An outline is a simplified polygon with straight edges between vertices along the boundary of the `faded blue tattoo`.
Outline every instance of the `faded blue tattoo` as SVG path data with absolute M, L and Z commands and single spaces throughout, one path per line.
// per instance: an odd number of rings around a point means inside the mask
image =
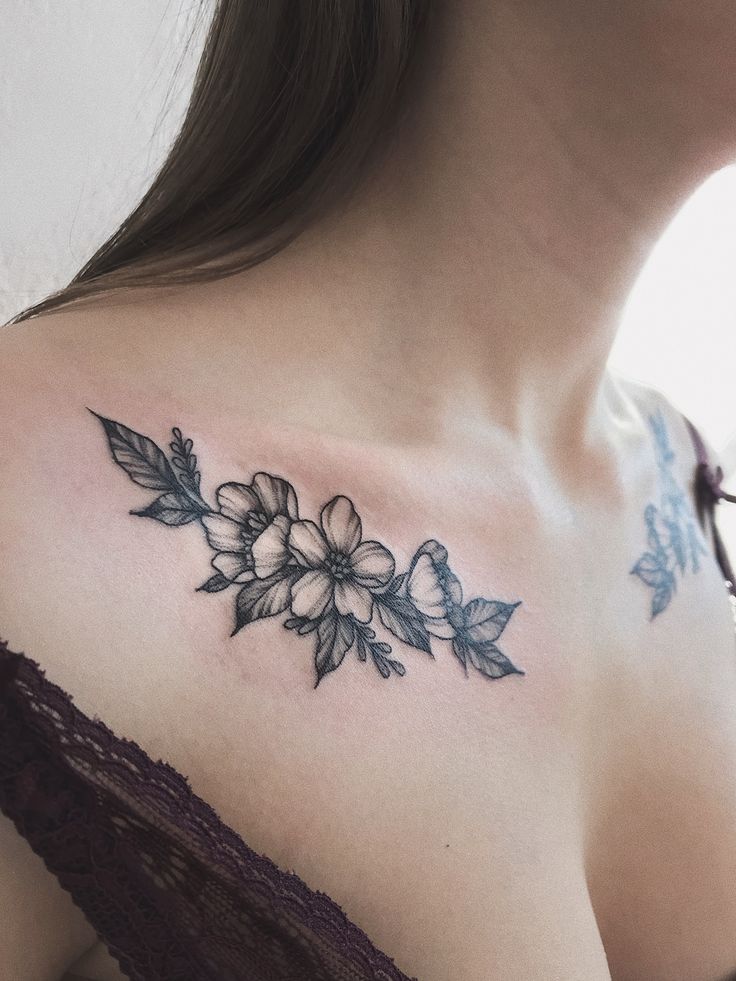
M 649 503 L 644 511 L 648 547 L 630 571 L 653 590 L 650 620 L 658 615 L 669 605 L 677 585 L 676 573 L 684 574 L 690 566 L 692 572 L 697 573 L 701 567 L 699 556 L 708 554 L 699 534 L 691 502 L 671 471 L 676 456 L 670 445 L 666 424 L 662 411 L 658 409 L 656 413 L 650 414 L 648 420 L 654 439 L 660 482 L 661 493 L 659 506 Z

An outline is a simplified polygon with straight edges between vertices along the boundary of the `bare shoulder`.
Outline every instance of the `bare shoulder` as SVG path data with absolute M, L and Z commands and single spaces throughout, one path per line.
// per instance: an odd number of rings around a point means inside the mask
M 94 310 L 61 311 L 0 328 L 0 362 L 3 366 L 3 382 L 0 388 L 0 552 L 5 572 L 0 590 L 0 634 L 15 650 L 22 649 L 54 669 L 59 666 L 64 648 L 60 635 L 67 613 L 80 598 L 79 583 L 83 569 L 95 575 L 85 542 L 95 539 L 99 470 L 98 435 L 86 408 L 105 404 L 105 393 L 111 391 L 127 410 L 136 400 L 135 371 L 113 369 L 115 347 L 124 347 L 114 338 L 120 321 L 102 307 Z
M 70 448 L 64 433 L 64 405 L 69 406 L 69 394 L 80 380 L 79 352 L 82 343 L 73 343 L 75 333 L 82 332 L 79 317 L 52 315 L 0 328 L 0 363 L 3 367 L 0 389 L 0 562 L 4 570 L 0 599 L 0 636 L 14 650 L 25 650 L 54 671 L 54 644 L 45 644 L 39 650 L 40 634 L 31 637 L 31 625 L 39 619 L 44 606 L 53 619 L 54 602 L 43 603 L 41 584 L 46 566 L 53 580 L 58 573 L 47 559 L 53 551 L 54 512 L 61 517 L 72 498 L 64 487 L 55 461 Z M 0 927 L 0 974 L 4 977 L 56 977 L 96 941 L 96 934 L 87 919 L 6 816 L 0 815 L 0 906 L 9 912 Z
M 19 518 L 19 509 L 28 512 L 37 496 L 58 506 L 79 492 L 85 477 L 93 478 L 96 469 L 88 451 L 95 434 L 85 407 L 104 408 L 113 402 L 123 412 L 143 404 L 162 405 L 166 384 L 157 386 L 159 372 L 155 344 L 146 342 L 146 335 L 153 336 L 164 305 L 151 303 L 144 298 L 137 302 L 109 303 L 102 299 L 87 306 L 59 310 L 0 328 L 0 363 L 4 367 L 0 394 L 0 474 L 3 498 L 4 523 Z M 167 404 L 178 405 L 173 392 Z
M 690 478 L 697 462 L 697 452 L 687 421 L 695 423 L 674 397 L 656 386 L 617 372 L 612 372 L 619 388 L 636 407 L 653 440 L 661 445 L 666 441 L 675 455 L 675 464 L 683 477 Z M 698 425 L 698 430 L 711 460 L 717 459 L 717 453 L 702 427 Z
M 118 365 L 123 369 L 133 360 L 136 346 L 135 324 L 143 325 L 151 333 L 150 323 L 157 313 L 142 313 L 150 306 L 144 301 L 115 304 L 102 298 L 89 305 L 65 308 L 0 328 L 0 361 L 3 365 L 3 382 L 0 406 L 3 415 L 12 409 L 12 404 L 34 397 L 48 397 L 56 391 L 65 392 L 91 374 Z
M 79 326 L 67 315 L 50 315 L 0 328 L 0 362 L 3 366 L 3 381 L 0 387 L 0 481 L 2 489 L 2 506 L 0 510 L 3 550 L 11 551 L 16 536 L 11 533 L 19 518 L 21 510 L 29 505 L 34 495 L 51 477 L 54 471 L 54 461 L 66 448 L 65 421 L 74 390 L 82 388 L 83 367 L 80 363 L 81 345 L 72 339 Z
M 0 432 L 2 451 L 0 458 L 4 505 L 11 501 L 15 476 L 22 478 L 27 490 L 35 468 L 41 465 L 45 481 L 53 478 L 55 462 L 69 450 L 70 425 L 79 418 L 78 406 L 96 389 L 110 383 L 104 359 L 109 356 L 109 336 L 115 333 L 114 326 L 104 312 L 59 311 L 0 328 L 0 362 L 3 367 L 3 380 L 0 389 Z
M 24 414 L 31 405 L 32 399 L 52 387 L 60 372 L 56 337 L 53 328 L 56 317 L 47 316 L 0 327 L 0 362 L 3 366 L 3 383 L 0 387 L 0 421 L 3 425 L 5 438 L 9 437 L 6 427 L 9 422 Z
M 0 424 L 5 451 L 0 462 L 4 469 L 18 459 L 17 455 L 31 436 L 47 426 L 49 419 L 57 417 L 61 423 L 65 414 L 64 407 L 72 403 L 75 393 L 83 391 L 90 377 L 102 375 L 96 367 L 104 356 L 106 346 L 105 335 L 114 332 L 106 328 L 108 319 L 102 311 L 74 312 L 70 310 L 51 313 L 0 328 L 0 362 L 3 366 L 3 383 L 0 387 Z

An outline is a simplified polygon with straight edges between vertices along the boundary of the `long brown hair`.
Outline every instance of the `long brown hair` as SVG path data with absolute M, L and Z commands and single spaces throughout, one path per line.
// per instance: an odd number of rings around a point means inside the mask
M 431 0 L 216 0 L 183 122 L 164 163 L 138 205 L 65 286 L 15 315 L 9 325 L 55 309 L 134 287 L 163 287 L 212 280 L 244 270 L 274 255 L 355 187 L 368 164 L 378 156 L 398 118 L 399 96 L 414 56 Z

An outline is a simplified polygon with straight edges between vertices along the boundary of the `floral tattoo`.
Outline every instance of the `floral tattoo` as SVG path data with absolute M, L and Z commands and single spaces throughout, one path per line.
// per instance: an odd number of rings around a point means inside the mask
M 226 481 L 216 489 L 217 509 L 209 506 L 200 491 L 201 478 L 191 439 L 185 439 L 179 427 L 172 428 L 171 460 L 151 439 L 91 410 L 104 428 L 113 459 L 136 484 L 161 493 L 151 504 L 129 512 L 176 527 L 198 521 L 214 554 L 210 562 L 215 571 L 197 590 L 212 593 L 235 587 L 235 621 L 231 636 L 255 620 L 287 613 L 283 626 L 299 635 L 313 635 L 316 687 L 325 675 L 336 670 L 351 649 L 363 663 L 370 659 L 383 678 L 405 674 L 404 665 L 392 657 L 392 645 L 378 638 L 373 622 L 401 641 L 433 658 L 430 638 L 445 639 L 468 675 L 468 663 L 490 680 L 525 672 L 512 664 L 496 643 L 520 603 L 476 598 L 464 603 L 461 583 L 448 564 L 448 550 L 434 539 L 426 541 L 416 550 L 407 571 L 396 574 L 394 555 L 379 541 L 363 539 L 362 523 L 350 498 L 338 494 L 322 507 L 319 523 L 300 517 L 295 489 L 283 477 L 257 472 L 248 484 Z
M 697 532 L 693 511 L 687 496 L 672 473 L 671 466 L 676 456 L 671 448 L 664 416 L 659 408 L 656 413 L 649 415 L 648 420 L 655 442 L 661 487 L 660 507 L 651 503 L 646 506 L 644 515 L 647 531 L 648 549 L 629 572 L 638 576 L 645 584 L 653 589 L 650 620 L 662 612 L 669 604 L 677 585 L 675 575 L 678 567 L 681 573 L 686 573 L 689 559 L 694 574 L 700 570 L 699 555 L 709 555 Z

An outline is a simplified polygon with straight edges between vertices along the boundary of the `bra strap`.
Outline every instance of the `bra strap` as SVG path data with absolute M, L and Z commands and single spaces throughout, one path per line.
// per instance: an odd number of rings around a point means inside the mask
M 721 501 L 736 502 L 736 494 L 727 493 L 721 485 L 724 475 L 720 464 L 713 468 L 701 434 L 695 426 L 685 415 L 681 413 L 691 435 L 696 451 L 698 461 L 696 469 L 694 486 L 696 507 L 699 521 L 703 529 L 710 528 L 716 557 L 732 597 L 736 598 L 736 575 L 733 570 L 715 519 L 715 505 Z

